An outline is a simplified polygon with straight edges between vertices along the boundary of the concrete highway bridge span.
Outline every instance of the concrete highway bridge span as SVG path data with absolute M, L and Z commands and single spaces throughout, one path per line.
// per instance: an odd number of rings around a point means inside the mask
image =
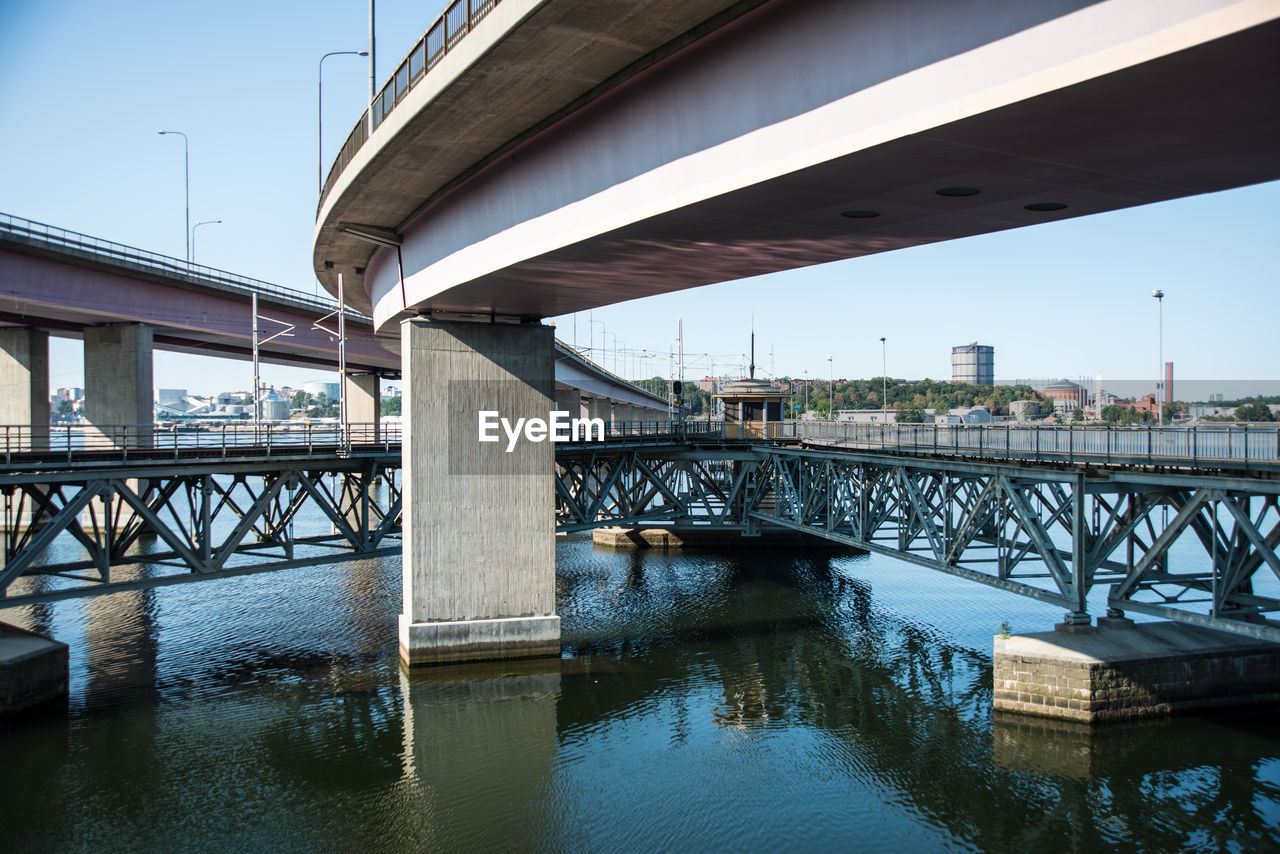
M 503 458 L 488 458 L 466 422 L 481 408 L 529 418 L 547 410 L 552 392 L 552 337 L 538 319 L 658 293 L 1251 184 L 1280 178 L 1280 8 L 1267 0 L 985 0 L 962 4 L 924 0 L 687 0 L 623 6 L 602 0 L 458 0 L 425 32 L 360 119 L 333 165 L 317 211 L 312 260 L 319 280 L 334 294 L 341 275 L 350 306 L 371 315 L 379 332 L 400 331 L 409 422 L 403 438 L 405 599 L 400 628 L 401 656 L 410 664 L 557 653 L 552 538 L 554 460 L 549 445 L 528 442 Z M 1077 586 L 1061 589 L 1070 627 L 1092 624 Z M 987 484 L 1017 505 L 1017 488 Z M 587 467 L 582 490 L 599 477 Z

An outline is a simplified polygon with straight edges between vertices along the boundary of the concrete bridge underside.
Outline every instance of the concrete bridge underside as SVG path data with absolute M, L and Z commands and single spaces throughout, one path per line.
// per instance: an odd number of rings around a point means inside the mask
M 638 59 L 636 42 L 651 36 L 643 21 L 588 31 L 599 2 L 501 3 L 392 111 L 340 177 L 318 214 L 314 254 L 316 272 L 331 291 L 343 271 L 353 306 L 372 312 L 380 329 L 415 310 L 545 317 L 694 286 L 1235 187 L 1280 178 L 1280 155 L 1269 142 L 1280 130 L 1280 11 L 1273 3 L 1190 0 L 1186 2 L 1047 0 L 1020 3 L 780 2 L 725 6 L 721 25 L 671 44 L 654 44 Z M 399 255 L 343 230 L 352 224 L 382 228 L 401 242 Z M 978 189 L 972 196 L 938 195 L 939 189 Z M 614 69 L 599 58 L 615 44 Z
M 552 494 L 553 458 L 529 445 L 509 459 L 484 461 L 478 447 L 449 437 L 478 405 L 514 416 L 540 416 L 554 395 L 547 337 L 537 319 L 695 286 L 1280 179 L 1280 6 L 1265 0 L 1049 0 L 1002 2 L 768 0 L 663 2 L 623 8 L 606 0 L 500 0 L 406 90 L 361 146 L 336 168 L 318 212 L 313 251 L 315 272 L 331 293 L 343 273 L 350 305 L 372 314 L 378 331 L 401 329 L 406 391 L 405 609 L 401 619 L 401 654 L 409 663 L 540 654 L 556 646 L 550 518 L 536 509 Z M 450 493 L 409 501 L 446 472 Z M 469 384 L 475 400 L 451 397 Z

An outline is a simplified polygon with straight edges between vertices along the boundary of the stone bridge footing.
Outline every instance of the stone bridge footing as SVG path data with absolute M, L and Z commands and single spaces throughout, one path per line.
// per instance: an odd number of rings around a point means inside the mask
M 1093 723 L 1139 719 L 1207 709 L 1266 704 L 1280 702 L 1280 645 L 1176 622 L 1133 623 L 1112 620 L 1110 625 L 1075 631 L 1053 631 L 994 638 L 993 708 L 998 711 Z
M 22 711 L 64 696 L 68 689 L 68 645 L 8 624 L 0 623 L 0 716 Z

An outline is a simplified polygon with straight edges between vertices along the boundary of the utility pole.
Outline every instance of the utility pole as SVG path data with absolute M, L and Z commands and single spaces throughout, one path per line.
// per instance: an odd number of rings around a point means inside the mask
M 343 447 L 347 448 L 349 439 L 348 422 L 346 378 L 345 329 L 344 289 L 343 273 L 338 273 L 338 324 L 339 366 L 339 416 Z
M 260 414 L 259 397 L 260 375 L 259 350 L 258 301 L 258 296 L 256 292 L 251 294 L 252 331 L 252 370 L 253 376 L 252 391 L 253 419 L 255 439 L 259 428 Z
M 375 0 L 369 0 L 368 41 L 369 67 L 368 132 L 371 136 L 374 129 L 373 103 L 377 94 L 376 71 L 375 26 Z

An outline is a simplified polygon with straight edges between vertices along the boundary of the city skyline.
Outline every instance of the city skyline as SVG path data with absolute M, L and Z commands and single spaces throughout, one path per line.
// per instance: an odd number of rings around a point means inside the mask
M 947 378 L 951 346 L 974 340 L 996 347 L 996 376 L 1102 376 L 1155 382 L 1159 373 L 1156 286 L 1164 290 L 1164 359 L 1176 362 L 1180 380 L 1274 379 L 1280 344 L 1259 327 L 1276 314 L 1280 250 L 1273 241 L 1280 181 L 1252 187 L 729 282 L 553 318 L 559 336 L 607 365 L 639 362 L 640 375 L 665 374 L 679 319 L 684 326 L 685 378 L 736 371 L 744 362 L 754 313 L 757 366 L 773 375 L 870 377 L 881 375 L 881 336 L 886 338 L 887 373 L 899 378 Z M 324 163 L 315 161 L 317 61 L 325 52 L 366 49 L 366 3 L 280 4 L 267 10 L 236 1 L 217 11 L 129 2 L 105 7 L 56 1 L 0 12 L 0 63 L 12 85 L 0 93 L 0 118 L 27 131 L 0 139 L 0 154 L 23 169 L 10 169 L 0 184 L 0 210 L 181 258 L 185 251 L 182 141 L 157 131 L 182 131 L 191 138 L 191 222 L 218 221 L 199 230 L 196 261 L 312 293 L 317 292 L 310 254 L 317 165 L 324 169 L 363 107 L 369 82 L 366 59 L 337 56 L 324 65 Z M 378 4 L 378 80 L 379 84 L 440 9 L 384 0 Z M 216 387 L 251 384 L 249 362 L 198 356 L 193 353 L 156 357 L 156 385 L 175 386 L 198 374 Z M 56 339 L 51 346 L 51 387 L 82 384 L 79 343 Z M 264 364 L 263 382 L 279 386 L 334 375 Z

